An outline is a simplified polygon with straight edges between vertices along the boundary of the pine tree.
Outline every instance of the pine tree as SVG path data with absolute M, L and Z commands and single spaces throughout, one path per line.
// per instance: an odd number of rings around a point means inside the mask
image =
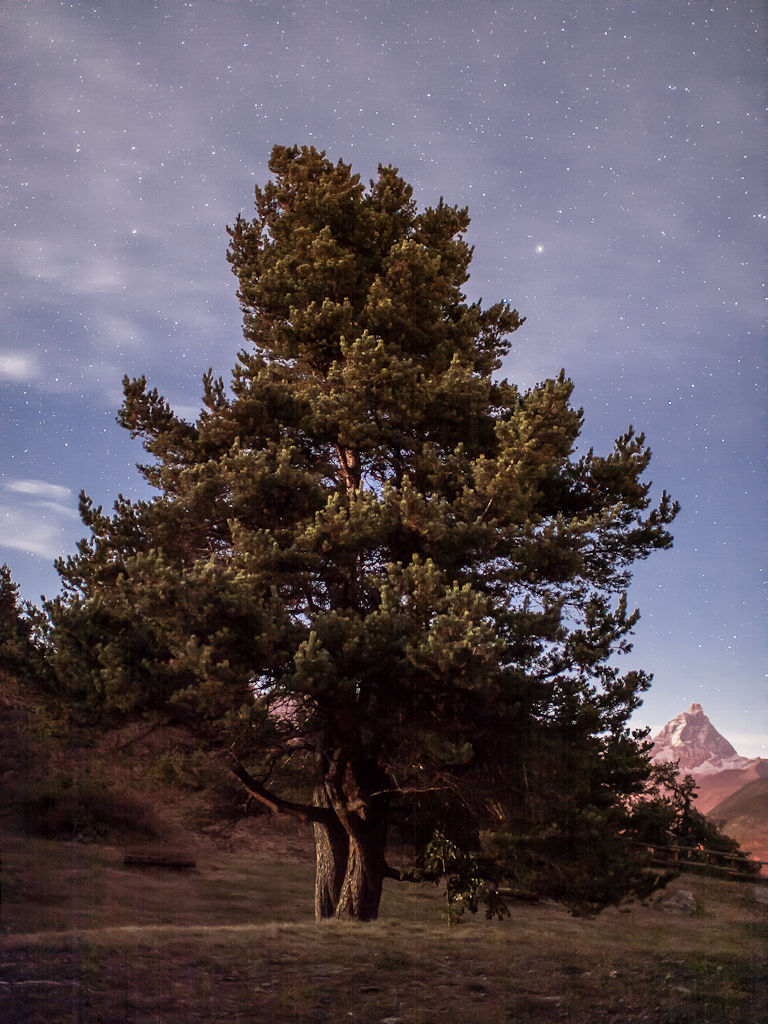
M 261 803 L 314 825 L 317 854 L 316 914 L 376 918 L 384 877 L 399 877 L 386 863 L 386 837 L 395 811 L 411 823 L 467 819 L 476 834 L 494 807 L 524 807 L 535 778 L 546 779 L 549 753 L 571 760 L 559 770 L 579 807 L 632 789 L 648 767 L 626 724 L 649 680 L 642 672 L 620 676 L 609 660 L 628 645 L 638 615 L 627 612 L 626 595 L 632 563 L 672 544 L 667 527 L 678 509 L 665 494 L 651 510 L 644 474 L 651 454 L 631 427 L 608 456 L 574 455 L 583 415 L 569 404 L 573 386 L 563 373 L 523 393 L 497 374 L 523 318 L 506 304 L 469 304 L 461 290 L 469 276 L 468 211 L 441 203 L 420 213 L 396 168 L 382 166 L 367 188 L 341 160 L 335 165 L 314 148 L 276 147 L 269 165 L 274 179 L 256 191 L 255 217 L 234 222 L 228 256 L 239 284 L 246 342 L 228 388 L 210 370 L 204 379 L 204 409 L 194 424 L 180 419 L 144 378 L 127 379 L 119 422 L 141 441 L 151 461 L 139 469 L 158 493 L 152 501 L 118 500 L 110 517 L 81 495 L 81 515 L 91 534 L 75 556 L 59 563 L 65 593 L 50 605 L 56 663 L 75 700 L 114 723 L 139 717 L 188 729 Z M 279 793 L 280 764 L 301 765 L 313 798 Z M 590 764 L 575 786 L 570 772 Z
M 43 618 L 39 610 L 29 602 L 19 601 L 19 585 L 13 582 L 10 567 L 4 563 L 0 568 L 0 670 L 32 676 L 41 668 L 36 634 L 43 624 Z

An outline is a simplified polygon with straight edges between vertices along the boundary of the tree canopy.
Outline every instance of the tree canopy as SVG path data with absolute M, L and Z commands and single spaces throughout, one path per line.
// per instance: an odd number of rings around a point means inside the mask
M 194 424 L 179 418 L 145 378 L 127 379 L 119 422 L 141 441 L 150 460 L 139 469 L 158 494 L 150 501 L 117 500 L 110 516 L 82 494 L 81 515 L 90 532 L 75 555 L 58 563 L 65 592 L 50 605 L 57 667 L 73 698 L 114 724 L 138 718 L 186 729 L 264 805 L 313 823 L 318 857 L 316 913 L 375 918 L 384 877 L 400 877 L 386 862 L 386 841 L 393 815 L 423 839 L 433 826 L 471 843 L 486 829 L 523 831 L 556 823 L 563 837 L 574 822 L 607 821 L 648 774 L 647 757 L 627 723 L 650 679 L 642 672 L 619 673 L 613 655 L 628 651 L 637 613 L 628 611 L 626 594 L 633 562 L 672 544 L 668 528 L 678 509 L 665 493 L 653 508 L 644 476 L 651 453 L 631 426 L 607 455 L 576 454 L 583 413 L 570 404 L 573 386 L 563 373 L 523 392 L 499 375 L 512 335 L 525 321 L 507 303 L 468 303 L 463 291 L 472 257 L 467 210 L 443 203 L 418 213 L 411 187 L 388 165 L 366 187 L 348 165 L 310 147 L 274 147 L 269 166 L 274 179 L 256 189 L 255 216 L 231 226 L 228 259 L 239 283 L 245 338 L 229 387 L 210 370 L 204 377 L 203 409 Z M 299 765 L 305 788 L 280 789 L 282 764 Z

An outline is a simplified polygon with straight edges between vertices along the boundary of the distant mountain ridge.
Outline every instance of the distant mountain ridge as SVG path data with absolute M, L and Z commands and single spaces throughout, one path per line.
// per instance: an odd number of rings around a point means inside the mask
M 756 760 L 740 756 L 729 742 L 713 726 L 699 703 L 693 703 L 688 709 L 669 721 L 653 739 L 652 758 L 655 762 L 679 761 L 680 774 L 690 774 L 695 778 L 714 774 L 727 770 L 744 770 Z
M 762 779 L 768 782 L 768 760 L 759 758 L 752 761 L 743 769 L 732 769 L 705 776 L 696 777 L 698 787 L 696 808 L 705 814 L 717 817 L 715 811 L 719 809 L 718 805 L 746 785 L 758 779 Z M 768 810 L 765 818 L 768 822 Z
M 713 727 L 699 703 L 693 703 L 689 708 L 668 722 L 653 739 L 652 758 L 654 762 L 679 761 L 678 776 L 691 775 L 697 784 L 696 809 L 724 825 L 726 833 L 733 836 L 756 859 L 768 861 L 768 760 L 759 757 L 751 759 L 740 756 L 729 742 Z

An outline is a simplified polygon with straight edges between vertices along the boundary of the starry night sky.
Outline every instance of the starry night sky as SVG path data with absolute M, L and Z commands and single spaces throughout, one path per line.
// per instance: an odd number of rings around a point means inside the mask
M 503 371 L 523 386 L 567 370 L 585 413 L 584 446 L 605 452 L 630 423 L 648 436 L 656 498 L 664 486 L 682 503 L 674 549 L 638 566 L 630 598 L 642 611 L 633 653 L 621 662 L 656 674 L 638 721 L 656 729 L 695 700 L 743 755 L 768 757 L 768 704 L 764 683 L 765 387 L 761 286 L 765 240 L 764 99 L 765 7 L 749 0 L 610 0 L 378 0 L 287 3 L 249 0 L 8 2 L 4 11 L 7 309 L 1 342 L 0 555 L 30 601 L 58 592 L 53 558 L 71 552 L 84 531 L 75 510 L 81 488 L 109 509 L 117 494 L 146 495 L 134 465 L 145 454 L 115 422 L 123 374 L 147 376 L 178 412 L 196 417 L 203 373 L 210 366 L 226 378 L 242 342 L 236 284 L 226 261 L 226 224 L 252 212 L 253 185 L 268 180 L 267 161 L 273 144 L 312 144 L 369 178 L 381 163 L 393 163 L 414 186 L 419 207 L 444 199 L 470 208 L 475 255 L 467 295 L 488 304 L 506 297 L 527 317 Z

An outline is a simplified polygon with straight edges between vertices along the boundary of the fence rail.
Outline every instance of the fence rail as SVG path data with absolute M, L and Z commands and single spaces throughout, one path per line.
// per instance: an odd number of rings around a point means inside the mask
M 728 871 L 732 874 L 741 877 L 750 877 L 749 868 L 755 866 L 761 867 L 768 866 L 768 862 L 754 859 L 744 853 L 738 854 L 732 854 L 700 847 L 675 846 L 664 846 L 633 840 L 626 840 L 631 845 L 645 849 L 655 857 L 663 860 L 664 864 L 675 864 L 681 867 L 710 867 Z M 735 865 L 722 863 L 725 862 L 737 862 L 747 870 L 737 871 Z

